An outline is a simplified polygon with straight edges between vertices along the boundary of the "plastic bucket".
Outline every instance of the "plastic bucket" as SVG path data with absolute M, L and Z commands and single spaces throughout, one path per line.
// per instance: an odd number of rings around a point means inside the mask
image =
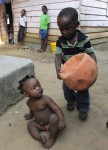
M 52 53 L 54 53 L 56 50 L 56 42 L 51 42 L 50 44 Z

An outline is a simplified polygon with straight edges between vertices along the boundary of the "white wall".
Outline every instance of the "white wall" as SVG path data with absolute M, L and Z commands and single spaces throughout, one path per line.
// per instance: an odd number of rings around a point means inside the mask
M 95 27 L 93 26 L 103 27 L 107 27 L 108 25 L 108 18 L 107 14 L 108 4 L 107 0 L 87 0 L 89 1 L 85 0 L 81 0 L 81 8 L 80 13 L 81 13 L 80 17 L 81 21 L 81 26 L 90 26 Z
M 14 22 L 14 28 L 15 38 L 17 39 L 18 28 L 19 22 L 20 13 L 21 9 L 25 9 L 27 12 L 27 32 L 25 40 L 26 42 L 35 43 L 40 43 L 39 34 L 38 35 L 39 29 L 39 22 L 40 16 L 42 13 L 41 9 L 42 5 L 46 5 L 48 8 L 48 14 L 49 14 L 51 18 L 51 22 L 48 39 L 50 43 L 50 41 L 56 41 L 58 36 L 60 35 L 60 31 L 58 30 L 57 23 L 57 16 L 61 9 L 62 9 L 66 7 L 72 7 L 76 8 L 79 14 L 81 28 L 83 32 L 87 34 L 91 40 L 93 44 L 96 44 L 108 41 L 108 1 L 106 0 L 13 0 L 13 4 Z
M 80 21 L 83 32 L 87 33 L 89 37 L 93 42 L 91 43 L 96 44 L 106 42 L 108 41 L 108 12 L 107 14 L 108 10 L 108 0 L 81 0 L 80 13 Z
M 51 21 L 49 33 L 49 41 L 56 40 L 58 35 L 60 35 L 60 33 L 58 29 L 57 22 L 57 16 L 61 9 L 65 8 L 66 7 L 73 7 L 77 9 L 79 13 L 79 9 L 80 1 L 78 0 L 14 0 L 13 6 L 14 20 L 14 27 L 15 35 L 17 36 L 19 21 L 20 13 L 21 9 L 25 9 L 27 12 L 27 34 L 25 40 L 31 42 L 40 42 L 39 39 L 39 33 L 38 35 L 39 29 L 39 24 L 40 16 L 42 13 L 41 9 L 42 5 L 46 5 L 48 8 L 48 14 L 50 15 L 51 19 Z M 32 39 L 32 38 L 36 38 L 37 39 Z

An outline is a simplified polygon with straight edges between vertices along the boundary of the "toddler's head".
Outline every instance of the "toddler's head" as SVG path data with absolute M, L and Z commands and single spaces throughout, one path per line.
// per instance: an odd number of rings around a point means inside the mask
M 41 97 L 42 97 L 43 91 L 43 89 L 40 84 L 38 80 L 32 75 L 30 76 L 31 75 L 26 75 L 23 79 L 19 81 L 19 85 L 18 89 L 20 90 L 20 93 L 26 95 L 24 96 L 29 96 L 27 97 L 34 99 L 32 98 L 37 98 L 37 99 Z

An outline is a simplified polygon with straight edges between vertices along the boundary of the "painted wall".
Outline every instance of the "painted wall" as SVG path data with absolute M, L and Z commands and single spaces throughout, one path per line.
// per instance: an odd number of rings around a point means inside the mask
M 56 41 L 60 33 L 58 29 L 57 23 L 57 16 L 61 9 L 65 8 L 66 7 L 71 7 L 69 6 L 76 8 L 78 11 L 79 12 L 80 1 L 78 0 L 35 0 L 37 1 L 31 0 L 14 0 L 13 7 L 14 19 L 14 23 L 15 39 L 17 38 L 18 29 L 20 13 L 21 9 L 23 9 L 24 8 L 27 12 L 27 32 L 25 40 L 28 43 L 40 43 L 39 34 L 39 24 L 40 16 L 42 13 L 41 9 L 42 5 L 46 5 L 48 8 L 48 14 L 50 15 L 51 19 L 51 23 L 49 32 L 48 41 Z
M 35 43 L 33 44 L 40 43 L 40 40 L 38 32 L 39 32 L 39 22 L 40 16 L 42 13 L 41 9 L 42 5 L 46 5 L 48 8 L 48 14 L 49 14 L 51 18 L 51 22 L 48 39 L 49 44 L 52 41 L 56 41 L 60 33 L 56 23 L 58 12 L 59 14 L 60 10 L 66 7 L 72 7 L 76 8 L 79 14 L 79 18 L 82 31 L 88 35 L 94 45 L 95 44 L 106 42 L 108 41 L 108 0 L 13 0 L 13 5 L 12 3 L 13 8 L 14 24 L 14 29 L 15 41 L 17 41 L 18 28 L 19 24 L 20 11 L 24 8 L 27 12 L 27 35 L 26 33 L 25 43 L 30 44 Z M 2 29 L 4 34 L 5 32 L 3 28 L 4 28 L 2 24 Z
M 81 27 L 83 31 L 83 32 L 87 33 L 93 44 L 97 44 L 101 43 L 106 42 L 108 41 L 108 0 L 81 0 L 80 13 L 80 17 Z

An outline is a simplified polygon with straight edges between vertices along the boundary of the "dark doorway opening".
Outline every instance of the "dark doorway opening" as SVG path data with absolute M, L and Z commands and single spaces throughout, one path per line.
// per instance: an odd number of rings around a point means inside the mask
M 9 3 L 5 3 L 6 15 L 6 24 L 7 28 L 8 40 L 9 44 L 14 44 L 14 40 L 13 31 L 13 20 L 12 11 L 12 7 L 11 2 Z

